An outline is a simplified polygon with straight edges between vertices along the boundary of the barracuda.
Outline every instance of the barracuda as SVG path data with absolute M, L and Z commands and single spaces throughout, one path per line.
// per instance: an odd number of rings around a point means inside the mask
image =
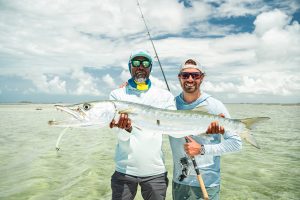
M 53 126 L 68 127 L 93 127 L 95 128 L 108 127 L 111 121 L 116 118 L 122 113 L 127 113 L 132 122 L 132 126 L 140 130 L 149 131 L 161 134 L 166 134 L 174 137 L 179 138 L 189 135 L 197 135 L 204 134 L 212 121 L 218 121 L 221 126 L 224 126 L 225 131 L 229 131 L 237 134 L 255 147 L 260 148 L 254 137 L 250 134 L 249 130 L 257 123 L 269 119 L 268 117 L 260 117 L 241 119 L 233 119 L 223 118 L 217 115 L 213 115 L 203 111 L 189 110 L 170 110 L 155 108 L 151 106 L 123 101 L 110 101 L 101 101 L 70 105 L 55 105 L 56 109 L 65 112 L 72 116 L 72 118 L 66 121 L 60 121 L 50 120 L 48 123 Z

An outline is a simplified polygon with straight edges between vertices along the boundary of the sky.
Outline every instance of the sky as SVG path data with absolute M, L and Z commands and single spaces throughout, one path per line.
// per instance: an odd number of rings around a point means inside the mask
M 66 102 L 78 102 L 108 99 L 110 91 L 117 88 L 129 79 L 128 60 L 131 52 L 138 49 L 146 49 L 154 56 L 154 51 L 149 40 L 136 0 L 0 0 L 0 103 L 27 101 L 39 103 Z M 181 93 L 181 89 L 177 76 L 181 63 L 188 58 L 195 58 L 203 65 L 206 76 L 201 90 L 226 103 L 300 103 L 300 2 L 296 0 L 161 0 L 139 0 L 140 5 L 172 93 L 175 96 Z M 155 60 L 150 78 L 154 86 L 166 88 L 157 60 Z

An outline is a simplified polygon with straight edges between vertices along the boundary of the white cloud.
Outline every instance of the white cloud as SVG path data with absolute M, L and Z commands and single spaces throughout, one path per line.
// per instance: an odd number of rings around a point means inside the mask
M 172 33 L 176 33 L 181 30 L 181 29 L 184 24 L 184 8 L 183 4 L 180 4 L 175 1 L 171 0 L 167 0 L 163 1 L 157 1 L 155 2 L 151 1 L 147 1 L 143 2 L 142 6 L 142 10 L 144 14 L 147 23 L 151 26 L 152 30 L 154 29 L 154 32 L 158 31 L 161 32 Z
M 299 67 L 300 59 L 300 26 L 298 22 L 294 22 L 293 24 L 290 24 L 291 20 L 286 14 L 276 9 L 276 10 L 266 13 L 264 13 L 258 16 L 254 23 L 256 24 L 255 32 L 257 35 L 258 41 L 258 45 L 256 49 L 256 53 L 259 63 L 267 63 L 265 64 L 273 69 L 295 70 Z M 270 66 L 271 64 L 274 66 Z
M 242 85 L 237 87 L 239 92 L 241 93 L 258 94 L 265 94 L 284 95 L 282 96 L 288 95 L 292 95 L 295 93 L 300 91 L 300 77 L 294 75 L 290 75 L 276 72 L 269 72 L 271 73 L 261 75 L 256 78 L 251 78 L 247 76 L 244 76 L 243 79 Z
M 209 81 L 204 81 L 203 84 L 203 88 L 205 91 L 216 92 L 235 92 L 237 90 L 237 86 L 235 84 L 231 83 L 224 82 L 218 83 L 213 83 Z
M 58 76 L 53 77 L 55 78 L 49 80 L 48 83 L 49 92 L 50 91 L 56 91 L 56 93 L 65 93 L 66 91 L 66 82 L 61 80 L 60 79 Z
M 149 76 L 151 77 L 149 77 L 151 81 L 151 85 L 152 84 L 157 87 L 164 89 L 167 89 L 166 84 L 164 81 L 165 80 L 161 80 L 151 75 Z
M 129 70 L 123 70 L 120 75 L 121 76 L 119 76 L 121 81 L 123 82 L 127 82 L 130 77 L 131 77 L 130 74 Z
M 281 95 L 283 96 L 297 94 L 300 90 L 300 77 L 295 75 L 285 74 L 278 72 L 268 72 L 270 73 L 257 75 L 256 77 L 243 76 L 240 83 L 238 84 L 231 82 L 223 82 L 219 83 L 215 82 L 213 83 L 209 81 L 204 83 L 204 90 L 212 92 L 240 93 L 253 94 L 264 94 Z
M 283 29 L 288 25 L 291 18 L 287 15 L 281 11 L 277 9 L 273 10 L 275 11 L 267 12 L 263 13 L 257 16 L 255 21 L 254 22 L 255 28 L 255 32 L 258 36 L 262 36 L 262 35 L 270 30 L 275 29 Z
M 24 78 L 32 81 L 38 92 L 41 92 L 55 94 L 64 94 L 67 92 L 66 87 L 66 81 L 62 80 L 61 79 L 60 77 L 56 75 L 54 76 L 48 76 L 44 74 L 41 75 L 37 74 L 24 74 Z M 27 89 L 26 93 L 29 93 L 35 91 L 34 89 Z
M 101 92 L 97 89 L 96 80 L 90 75 L 79 70 L 77 70 L 73 72 L 71 76 L 72 78 L 73 79 L 77 81 L 77 87 L 75 91 L 71 91 L 70 90 L 71 94 L 82 95 L 92 95 L 96 96 L 101 95 Z
M 106 74 L 106 75 L 102 77 L 102 79 L 104 82 L 105 83 L 110 87 L 113 88 L 117 87 L 116 86 L 116 85 L 113 78 L 109 75 L 111 74 Z

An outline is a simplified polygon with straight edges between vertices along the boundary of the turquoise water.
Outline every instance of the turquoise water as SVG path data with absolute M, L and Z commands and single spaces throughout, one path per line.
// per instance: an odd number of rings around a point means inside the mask
M 110 177 L 114 170 L 113 158 L 116 141 L 114 133 L 108 129 L 95 130 L 81 129 L 69 130 L 63 137 L 60 145 L 62 150 L 56 153 L 55 146 L 58 136 L 62 129 L 47 126 L 48 120 L 61 118 L 63 114 L 56 112 L 52 105 L 46 105 L 0 105 L 1 118 L 0 123 L 0 199 L 10 200 L 27 199 L 33 200 L 48 199 L 74 200 L 79 199 L 110 199 L 111 194 L 110 185 Z M 229 104 L 227 106 L 233 118 L 260 116 L 268 116 L 272 119 L 260 126 L 253 132 L 262 147 L 259 151 L 245 143 L 242 152 L 222 156 L 221 172 L 222 174 L 221 199 L 300 199 L 300 119 L 300 105 L 264 105 L 242 104 Z M 169 173 L 169 179 L 172 180 L 172 163 L 170 150 L 167 137 L 164 137 L 164 150 L 166 154 L 166 163 Z M 171 200 L 171 187 L 169 187 L 167 200 Z M 142 199 L 139 193 L 135 199 Z M 36 110 L 37 106 L 43 110 Z

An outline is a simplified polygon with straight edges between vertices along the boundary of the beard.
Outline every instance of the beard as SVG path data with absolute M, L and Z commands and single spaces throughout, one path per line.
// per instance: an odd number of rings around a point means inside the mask
M 138 83 L 142 83 L 146 81 L 149 77 L 149 74 L 147 72 L 143 71 L 136 71 L 134 75 L 133 73 L 133 79 Z

